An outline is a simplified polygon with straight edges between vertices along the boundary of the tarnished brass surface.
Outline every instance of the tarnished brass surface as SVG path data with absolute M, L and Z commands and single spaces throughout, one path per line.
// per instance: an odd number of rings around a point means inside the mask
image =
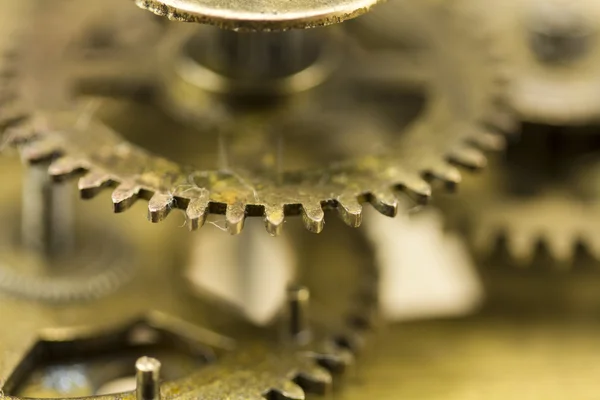
M 414 114 L 415 83 L 409 84 L 393 73 L 395 56 L 356 48 L 346 39 L 339 44 L 341 68 L 334 71 L 322 85 L 280 104 L 256 110 L 209 106 L 202 118 L 193 119 L 196 141 L 183 142 L 181 120 L 166 126 L 165 131 L 149 133 L 135 145 L 124 140 L 131 135 L 133 122 L 148 120 L 161 113 L 161 83 L 163 59 L 156 59 L 155 42 L 142 41 L 122 52 L 116 50 L 99 61 L 68 50 L 73 38 L 85 34 L 86 25 L 66 25 L 50 34 L 39 26 L 64 18 L 58 7 L 38 15 L 41 19 L 34 34 L 38 49 L 59 49 L 60 59 L 39 51 L 26 51 L 20 65 L 23 82 L 28 82 L 16 96 L 25 102 L 23 110 L 27 120 L 7 132 L 21 146 L 25 159 L 34 161 L 58 154 L 49 171 L 56 179 L 86 171 L 78 186 L 89 197 L 107 186 L 118 186 L 112 195 L 116 211 L 124 211 L 138 198 L 150 199 L 149 216 L 154 223 L 163 220 L 172 209 L 185 209 L 190 228 L 200 228 L 208 214 L 225 214 L 229 233 L 240 233 L 246 217 L 263 216 L 269 233 L 278 235 L 286 216 L 301 215 L 309 231 L 320 232 L 324 225 L 324 209 L 336 209 L 347 224 L 358 227 L 362 214 L 362 203 L 369 202 L 384 215 L 396 215 L 398 190 L 425 201 L 432 190 L 427 180 L 437 180 L 452 188 L 460 182 L 460 173 L 452 164 L 478 170 L 486 164 L 481 150 L 493 149 L 504 140 L 492 131 L 491 125 L 512 129 L 510 114 L 501 101 L 504 85 L 501 67 L 489 53 L 487 38 L 474 35 L 451 10 L 431 5 L 407 7 L 404 22 L 423 33 L 426 51 L 419 55 L 426 79 L 417 94 L 426 98 L 425 105 Z M 155 88 L 156 97 L 145 97 L 147 116 L 130 119 L 124 130 L 94 118 L 94 108 L 69 107 L 75 94 L 70 90 L 79 83 L 96 81 L 96 85 L 86 86 L 91 93 L 103 82 L 117 82 L 137 70 L 147 85 Z M 176 154 L 192 154 L 192 163 L 164 153 L 172 146 L 181 145 Z M 71 3 L 68 10 L 76 15 L 78 3 Z M 158 145 L 148 150 L 152 136 Z M 36 91 L 23 91 L 25 86 Z
M 366 12 L 381 0 L 298 0 L 294 1 L 278 0 L 248 0 L 244 1 L 226 0 L 136 0 L 136 4 L 140 7 L 177 21 L 194 22 L 216 25 L 222 28 L 230 29 L 259 30 L 283 30 L 297 28 L 307 28 L 338 23 L 358 16 Z
M 325 235 L 331 240 L 322 240 L 297 226 L 288 230 L 294 237 L 300 267 L 298 281 L 310 289 L 312 300 L 309 306 L 308 323 L 311 334 L 308 342 L 297 342 L 287 335 L 283 321 L 276 321 L 264 328 L 255 327 L 245 321 L 237 311 L 214 300 L 201 299 L 191 292 L 180 273 L 185 262 L 182 242 L 168 233 L 174 226 L 156 231 L 145 229 L 138 223 L 122 221 L 134 240 L 138 263 L 144 268 L 136 268 L 135 276 L 115 291 L 100 298 L 55 305 L 0 293 L 0 311 L 3 327 L 0 331 L 0 388 L 7 399 L 17 396 L 63 398 L 97 394 L 104 384 L 117 378 L 129 376 L 133 363 L 126 369 L 126 363 L 142 355 L 164 356 L 165 382 L 161 385 L 163 396 L 170 398 L 223 398 L 228 396 L 258 399 L 271 391 L 290 399 L 304 399 L 304 391 L 318 393 L 329 390 L 334 376 L 336 380 L 349 366 L 360 349 L 366 331 L 376 318 L 376 275 L 368 247 L 357 231 L 348 230 L 340 223 L 332 223 Z M 15 198 L 4 194 L 2 207 L 6 209 Z M 121 398 L 135 398 L 134 392 L 117 396 Z M 216 357 L 214 365 L 202 366 Z M 63 370 L 62 380 L 56 377 Z M 101 398 L 115 398 L 113 394 Z

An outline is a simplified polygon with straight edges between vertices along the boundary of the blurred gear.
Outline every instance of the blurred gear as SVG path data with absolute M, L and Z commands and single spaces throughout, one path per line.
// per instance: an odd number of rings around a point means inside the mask
M 218 360 L 212 365 L 186 368 L 187 374 L 164 382 L 159 375 L 147 382 L 159 385 L 162 396 L 191 396 L 199 398 L 233 398 L 256 399 L 273 396 L 285 399 L 304 399 L 304 392 L 326 394 L 331 388 L 332 379 L 341 375 L 361 349 L 368 329 L 376 322 L 377 304 L 377 275 L 368 245 L 357 231 L 349 231 L 338 221 L 327 232 L 328 242 L 307 234 L 302 229 L 296 230 L 297 256 L 300 267 L 298 280 L 307 286 L 291 287 L 288 292 L 287 311 L 281 318 L 264 328 L 251 326 L 237 311 L 217 302 L 198 297 L 190 291 L 181 271 L 156 254 L 173 255 L 158 238 L 143 243 L 148 253 L 143 256 L 144 268 L 139 270 L 134 279 L 110 295 L 84 303 L 74 302 L 58 308 L 45 303 L 2 297 L 3 322 L 11 328 L 2 330 L 0 350 L 0 388 L 8 399 L 27 397 L 39 398 L 41 393 L 35 390 L 49 390 L 48 383 L 55 380 L 50 375 L 76 361 L 80 368 L 75 380 L 91 383 L 58 386 L 42 397 L 57 398 L 88 396 L 99 399 L 97 391 L 109 381 L 130 375 L 115 375 L 113 355 L 146 355 L 150 346 L 162 340 L 184 348 L 188 355 L 204 355 L 205 360 Z M 105 358 L 107 368 L 92 368 L 98 355 Z M 165 369 L 176 371 L 178 367 L 163 360 Z M 33 374 L 32 367 L 55 366 Z M 118 398 L 136 397 L 134 392 L 118 394 Z M 137 394 L 149 386 L 138 381 Z M 76 372 L 62 375 L 64 384 Z M 133 371 L 132 365 L 124 371 Z
M 430 187 L 424 178 L 440 180 L 451 188 L 460 182 L 460 174 L 451 164 L 478 169 L 486 163 L 481 151 L 496 148 L 504 139 L 492 131 L 492 125 L 512 129 L 511 114 L 502 103 L 503 71 L 489 54 L 487 38 L 475 37 L 458 16 L 435 7 L 407 6 L 402 21 L 420 31 L 429 48 L 423 55 L 426 84 L 407 82 L 390 53 L 357 49 L 347 38 L 332 31 L 234 33 L 189 25 L 166 26 L 148 18 L 149 32 L 164 32 L 157 36 L 140 34 L 141 40 L 123 51 L 105 52 L 101 59 L 82 55 L 81 48 L 73 48 L 75 37 L 80 41 L 105 21 L 109 24 L 140 16 L 122 4 L 102 6 L 119 14 L 119 19 L 93 12 L 77 2 L 64 2 L 45 11 L 39 9 L 35 32 L 29 32 L 37 51 L 24 44 L 20 60 L 12 61 L 22 75 L 16 96 L 28 121 L 8 130 L 9 140 L 20 145 L 25 159 L 32 162 L 53 157 L 49 172 L 57 179 L 85 171 L 78 184 L 85 198 L 94 195 L 107 186 L 118 186 L 112 194 L 116 212 L 124 211 L 138 198 L 149 199 L 149 219 L 155 222 L 163 220 L 172 209 L 185 209 L 190 229 L 201 227 L 208 214 L 225 214 L 229 233 L 239 233 L 247 216 L 264 216 L 268 233 L 279 234 L 286 215 L 301 215 L 309 231 L 320 232 L 324 224 L 324 209 L 337 209 L 347 225 L 360 225 L 363 202 L 369 202 L 384 215 L 396 215 L 398 189 L 423 201 L 430 196 Z M 82 92 L 87 95 L 142 96 L 143 102 L 104 119 L 106 100 L 84 112 L 72 102 Z M 143 24 L 123 23 L 140 30 Z M 297 60 L 292 66 L 281 62 L 288 59 Z M 53 49 L 49 55 L 39 49 Z M 240 71 L 240 63 L 249 67 Z
M 600 217 L 600 188 L 597 177 L 600 166 L 600 138 L 595 131 L 597 127 L 577 128 L 562 128 L 532 125 L 525 125 L 520 143 L 509 146 L 506 158 L 494 162 L 495 169 L 486 176 L 467 182 L 464 187 L 465 197 L 444 200 L 446 204 L 453 204 L 448 210 L 462 210 L 462 217 L 470 221 L 471 236 L 477 249 L 484 254 L 490 254 L 501 242 L 512 258 L 521 264 L 530 265 L 538 250 L 543 249 L 555 260 L 563 263 L 572 261 L 578 249 L 583 248 L 593 257 L 600 259 L 599 229 L 597 222 Z
M 543 0 L 513 0 L 495 4 L 491 6 L 478 1 L 473 1 L 471 7 L 478 8 L 482 23 L 490 26 L 503 41 L 507 59 L 511 66 L 513 87 L 511 101 L 516 111 L 524 121 L 536 123 L 556 125 L 582 125 L 598 121 L 600 117 L 600 77 L 597 66 L 600 61 L 600 43 L 598 36 L 598 21 L 600 21 L 600 3 L 593 1 Z

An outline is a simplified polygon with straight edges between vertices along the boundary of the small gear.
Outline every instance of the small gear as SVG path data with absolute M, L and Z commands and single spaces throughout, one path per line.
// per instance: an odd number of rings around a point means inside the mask
M 199 344 L 217 357 L 215 364 L 206 366 L 186 377 L 172 381 L 161 382 L 161 391 L 165 397 L 230 398 L 261 399 L 272 396 L 287 399 L 303 399 L 306 393 L 325 393 L 331 388 L 332 374 L 338 376 L 346 371 L 360 350 L 368 330 L 376 323 L 377 303 L 377 273 L 366 240 L 356 231 L 349 231 L 338 221 L 325 235 L 332 235 L 327 244 L 300 229 L 296 230 L 298 242 L 311 250 L 300 255 L 301 272 L 300 281 L 307 284 L 306 288 L 291 288 L 289 317 L 262 327 L 252 326 L 230 308 L 220 303 L 201 298 L 189 291 L 178 270 L 152 252 L 148 252 L 145 268 L 118 291 L 82 305 L 76 302 L 59 307 L 23 299 L 0 298 L 4 324 L 11 329 L 2 329 L 0 351 L 0 388 L 7 399 L 20 399 L 19 387 L 31 367 L 42 357 L 44 362 L 61 362 L 47 357 L 72 354 L 85 361 L 85 354 L 106 354 L 114 341 L 133 342 L 133 333 L 140 325 L 162 332 L 169 337 L 181 337 L 190 346 Z M 166 251 L 159 237 L 152 246 L 160 253 Z M 135 392 L 107 396 L 115 399 L 135 397 Z M 339 280 L 323 279 L 323 271 L 334 272 Z M 330 266 L 331 254 L 336 254 L 336 263 Z M 336 294 L 331 297 L 333 283 Z
M 123 238 L 109 233 L 99 230 L 91 232 L 100 233 L 111 239 L 102 242 L 100 246 L 89 246 L 89 240 L 70 257 L 51 260 L 42 260 L 28 254 L 19 246 L 1 247 L 0 268 L 0 293 L 6 294 L 20 298 L 56 304 L 62 304 L 75 301 L 83 301 L 102 297 L 116 290 L 132 278 L 136 269 L 135 262 L 125 248 Z M 47 274 L 31 273 L 26 270 L 43 269 L 49 270 L 76 271 L 70 274 L 61 273 Z M 12 241 L 0 235 L 3 244 L 10 244 Z
M 28 93 L 27 122 L 9 131 L 12 141 L 21 145 L 24 158 L 32 162 L 52 156 L 57 158 L 50 167 L 50 173 L 58 178 L 86 171 L 79 184 L 84 196 L 90 196 L 107 186 L 118 185 L 112 196 L 116 211 L 124 211 L 138 198 L 149 198 L 149 219 L 155 222 L 164 219 L 171 209 L 185 209 L 191 229 L 200 227 L 208 214 L 225 214 L 229 233 L 240 233 L 246 216 L 264 216 L 267 230 L 278 235 L 286 215 L 301 215 L 309 231 L 320 232 L 324 224 L 324 209 L 336 208 L 350 226 L 360 225 L 363 202 L 370 202 L 382 213 L 392 216 L 397 212 L 397 191 L 402 190 L 423 200 L 430 196 L 430 187 L 425 178 L 439 179 L 452 188 L 460 182 L 460 174 L 453 164 L 479 169 L 486 163 L 481 151 L 496 147 L 504 139 L 490 130 L 494 124 L 506 129 L 513 128 L 510 112 L 501 102 L 505 78 L 494 57 L 487 53 L 487 39 L 474 37 L 434 13 L 415 8 L 407 22 L 417 20 L 431 44 L 425 106 L 407 126 L 407 117 L 397 111 L 411 105 L 404 100 L 394 100 L 405 84 L 394 73 L 394 63 L 382 63 L 378 55 L 346 51 L 341 57 L 348 68 L 337 70 L 320 84 L 303 94 L 307 105 L 284 109 L 285 118 L 274 116 L 224 114 L 209 139 L 206 131 L 196 133 L 203 143 L 195 145 L 194 160 L 197 165 L 214 153 L 227 154 L 212 168 L 190 166 L 155 155 L 174 143 L 165 132 L 159 134 L 163 142 L 153 153 L 145 150 L 150 134 L 141 139 L 139 147 L 124 139 L 128 132 L 114 129 L 69 105 L 73 85 L 109 79 L 102 72 L 111 71 L 113 79 L 121 70 L 138 71 L 143 77 L 154 65 L 158 67 L 149 83 L 156 86 L 165 79 L 164 65 L 175 59 L 172 43 L 168 41 L 169 55 L 157 54 L 154 41 L 141 43 L 114 64 L 55 57 L 28 52 L 29 60 L 19 64 L 24 80 L 36 81 L 38 96 Z M 289 149 L 323 165 L 281 169 L 262 145 L 273 147 L 282 142 Z M 175 70 L 185 74 L 167 82 L 167 102 L 179 112 L 186 107 L 177 102 L 190 91 L 189 83 L 197 75 L 186 75 L 192 61 L 188 59 Z M 77 25 L 75 31 L 36 38 L 36 47 L 52 49 L 55 54 L 62 54 L 74 38 L 83 34 Z M 384 84 L 364 78 L 364 70 L 377 77 L 377 66 L 383 67 L 390 80 Z M 221 110 L 211 107 L 194 121 L 195 126 L 205 124 Z M 52 14 L 45 13 L 35 32 L 52 31 L 39 28 L 53 21 Z M 150 119 L 161 111 L 150 107 L 135 120 Z M 174 26 L 174 36 L 186 38 L 186 28 Z M 58 6 L 52 12 L 63 17 L 70 14 Z M 76 4 L 69 3 L 75 16 L 81 13 Z M 367 95 L 374 92 L 375 99 L 369 104 Z M 202 75 L 201 86 L 212 80 Z M 159 84 L 159 99 L 166 100 Z M 242 153 L 254 148 L 254 153 L 249 156 Z M 241 165 L 230 165 L 245 157 Z M 231 156 L 232 149 L 243 152 Z M 182 130 L 172 125 L 166 129 Z M 227 134 L 234 136 L 228 144 Z
M 471 7 L 478 8 L 482 23 L 490 26 L 503 40 L 506 57 L 512 72 L 511 80 L 513 87 L 511 97 L 511 104 L 523 120 L 528 122 L 557 125 L 584 125 L 598 120 L 600 116 L 600 75 L 597 68 L 600 57 L 600 38 L 598 34 L 598 21 L 600 21 L 600 5 L 593 1 L 572 2 L 563 0 L 512 0 L 490 6 L 477 1 L 472 2 Z
M 491 254 L 501 242 L 513 260 L 522 265 L 530 265 L 540 248 L 544 249 L 551 258 L 562 263 L 572 261 L 579 248 L 584 248 L 593 258 L 600 259 L 597 222 L 600 210 L 597 176 L 600 164 L 598 157 L 599 139 L 593 128 L 560 128 L 531 125 L 525 125 L 521 143 L 509 146 L 506 159 L 494 161 L 494 169 L 485 177 L 480 177 L 464 184 L 465 198 L 447 199 L 441 205 L 455 211 L 462 210 L 460 219 L 468 221 L 470 236 L 476 249 L 482 254 Z
M 600 250 L 597 241 L 599 230 L 596 222 L 600 213 L 600 207 L 596 204 L 584 204 L 571 198 L 565 197 L 565 193 L 558 192 L 537 196 L 533 199 L 508 199 L 490 207 L 487 212 L 479 216 L 478 226 L 473 235 L 476 241 L 476 247 L 485 252 L 490 252 L 496 244 L 498 239 L 503 238 L 506 248 L 513 259 L 524 264 L 530 264 L 534 257 L 538 246 L 543 246 L 552 258 L 560 262 L 566 262 L 572 260 L 579 245 L 584 246 L 594 258 L 600 259 Z

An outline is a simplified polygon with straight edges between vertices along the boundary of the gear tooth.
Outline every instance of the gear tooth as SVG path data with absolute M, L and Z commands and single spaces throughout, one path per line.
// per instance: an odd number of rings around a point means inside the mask
M 193 231 L 193 230 L 197 230 L 203 226 L 205 222 L 207 217 L 209 204 L 209 200 L 208 196 L 202 196 L 200 197 L 191 199 L 185 211 L 187 219 L 189 223 L 189 229 Z
M 587 251 L 590 256 L 597 260 L 600 260 L 600 243 L 598 240 L 598 235 L 593 234 L 591 235 L 587 235 L 587 236 L 583 238 L 583 243 Z
M 497 109 L 488 116 L 485 120 L 487 125 L 494 129 L 506 134 L 510 134 L 518 131 L 518 122 L 511 113 L 507 112 L 504 108 L 497 104 Z
M 487 162 L 485 155 L 478 150 L 474 148 L 468 147 L 464 147 L 459 149 L 452 153 L 449 157 L 449 161 L 457 165 L 467 168 L 477 170 L 482 169 L 486 166 Z
M 501 151 L 506 149 L 507 143 L 506 138 L 498 134 L 487 132 L 480 132 L 473 136 L 469 141 L 472 145 L 476 146 L 482 150 L 489 151 Z
M 265 209 L 265 226 L 268 233 L 272 236 L 277 236 L 281 233 L 283 226 L 285 218 L 284 208 L 280 206 L 266 206 Z
M 445 183 L 446 187 L 451 191 L 455 190 L 458 185 L 462 179 L 460 172 L 453 166 L 449 164 L 441 164 L 428 170 L 428 175 Z
M 371 193 L 370 198 L 370 202 L 377 211 L 386 216 L 393 217 L 397 216 L 398 208 L 398 200 L 396 196 L 392 191 L 388 190 L 379 190 Z
M 171 194 L 159 193 L 155 193 L 149 201 L 148 208 L 148 218 L 151 222 L 156 223 L 163 221 L 168 215 L 175 204 L 175 199 Z
M 323 230 L 324 224 L 324 212 L 322 208 L 320 203 L 316 202 L 309 203 L 302 203 L 302 218 L 306 229 L 314 233 L 319 233 Z
M 34 138 L 35 132 L 28 123 L 23 123 L 25 124 L 15 126 L 11 126 L 4 129 L 0 130 L 0 134 L 2 134 L 2 145 L 12 146 L 25 145 Z M 0 149 L 2 148 L 0 145 Z
M 274 391 L 278 393 L 280 399 L 282 398 L 286 400 L 305 400 L 305 393 L 303 389 L 297 384 L 291 381 L 284 381 L 279 384 L 272 387 L 272 391 Z M 274 398 L 271 396 L 267 396 L 267 398 Z M 264 400 L 264 396 L 259 399 Z
M 17 122 L 26 118 L 26 113 L 23 109 L 20 104 L 12 102 L 6 104 L 2 104 L 0 111 L 0 121 L 1 121 L 0 125 L 5 126 L 10 125 L 15 122 Z
M 112 195 L 112 199 L 114 208 L 114 212 L 119 213 L 123 212 L 130 208 L 134 204 L 138 197 L 140 192 L 140 188 L 136 186 L 126 183 L 122 183 L 113 191 Z
M 46 161 L 51 159 L 59 153 L 59 149 L 55 142 L 50 140 L 38 140 L 30 142 L 24 143 L 20 148 L 21 153 L 21 157 L 25 160 L 30 163 L 36 163 Z
M 308 378 L 316 382 L 326 385 L 330 385 L 333 379 L 330 372 L 324 368 L 315 364 L 311 365 L 303 368 L 299 371 Z
M 336 344 L 341 348 L 339 349 L 344 349 L 349 351 L 353 354 L 358 353 L 364 346 L 364 340 L 361 335 L 356 332 L 347 332 L 337 336 L 335 339 Z
M 414 177 L 416 178 L 405 180 L 405 184 L 399 185 L 398 189 L 402 191 L 419 204 L 424 205 L 428 203 L 431 197 L 432 193 L 432 189 L 430 184 L 424 180 L 419 177 Z
M 338 205 L 338 211 L 341 218 L 347 225 L 353 227 L 357 227 L 361 225 L 362 219 L 362 206 L 355 195 L 342 195 L 337 199 Z
M 555 233 L 549 232 L 544 237 L 543 241 L 546 245 L 547 250 L 553 258 L 560 262 L 566 262 L 573 259 L 575 250 L 575 244 L 573 241 L 569 232 L 560 231 Z
M 535 235 L 526 233 L 522 234 L 517 234 L 516 232 L 512 232 L 506 239 L 506 248 L 511 257 L 521 265 L 525 266 L 530 265 L 535 255 L 537 239 Z
M 49 166 L 48 171 L 51 176 L 56 179 L 62 179 L 67 178 L 72 175 L 81 172 L 84 168 L 80 160 L 70 157 L 63 156 L 53 161 Z
M 245 220 L 245 206 L 241 204 L 231 204 L 227 206 L 225 218 L 228 232 L 232 235 L 240 234 L 243 228 Z
M 111 181 L 110 176 L 103 172 L 95 172 L 93 171 L 88 173 L 79 179 L 78 184 L 78 188 L 81 194 L 82 198 L 90 199 L 97 195 L 103 188 L 109 185 Z
M 330 391 L 333 379 L 331 373 L 324 368 L 317 365 L 310 365 L 300 369 L 294 380 L 294 382 L 301 386 L 305 392 L 321 395 L 327 395 Z
M 350 350 L 339 347 L 334 341 L 326 343 L 324 351 L 316 353 L 315 357 L 320 365 L 332 373 L 337 374 L 345 372 L 349 366 L 353 364 L 355 359 L 354 355 Z

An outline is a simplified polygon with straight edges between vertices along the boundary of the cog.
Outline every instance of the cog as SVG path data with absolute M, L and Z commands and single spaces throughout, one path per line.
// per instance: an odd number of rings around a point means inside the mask
M 600 247 L 597 222 L 600 215 L 600 192 L 597 182 L 597 175 L 599 170 L 597 134 L 572 128 L 564 130 L 554 128 L 525 125 L 522 141 L 509 147 L 507 159 L 494 161 L 494 169 L 485 176 L 465 183 L 464 198 L 444 199 L 441 205 L 462 215 L 450 224 L 463 224 L 457 220 L 467 221 L 469 236 L 476 251 L 481 255 L 488 256 L 498 249 L 498 243 L 518 265 L 531 266 L 539 250 L 543 250 L 554 260 L 562 264 L 573 261 L 579 249 L 583 249 L 593 258 L 600 259 Z
M 177 269 L 153 252 L 148 252 L 144 258 L 145 268 L 139 270 L 132 281 L 109 295 L 89 301 L 83 306 L 77 301 L 57 308 L 50 304 L 12 298 L 0 298 L 5 328 L 0 331 L 0 388 L 7 399 L 20 399 L 21 387 L 29 368 L 38 363 L 61 363 L 61 356 L 74 357 L 81 361 L 96 354 L 108 355 L 114 346 L 123 352 L 122 346 L 140 340 L 144 343 L 150 340 L 146 331 L 150 329 L 170 339 L 181 338 L 187 352 L 200 350 L 215 362 L 181 378 L 161 382 L 161 391 L 165 397 L 230 398 L 259 399 L 277 397 L 287 399 L 303 399 L 306 393 L 322 394 L 328 392 L 334 379 L 346 372 L 360 350 L 369 328 L 374 326 L 377 309 L 377 274 L 366 240 L 355 231 L 348 231 L 339 221 L 325 235 L 332 235 L 327 244 L 301 229 L 296 230 L 296 240 L 312 250 L 299 255 L 301 282 L 306 283 L 312 299 L 308 306 L 308 334 L 299 342 L 281 330 L 289 325 L 277 321 L 265 327 L 254 326 L 226 305 L 199 297 L 190 290 Z M 154 239 L 143 241 L 146 249 L 153 248 L 159 253 L 172 251 L 158 235 Z M 90 394 L 93 398 L 135 398 L 135 392 L 100 395 Z M 323 272 L 329 270 L 340 276 L 340 280 L 323 279 Z M 335 266 L 330 263 L 332 253 L 336 255 Z M 34 392 L 27 391 L 29 397 L 37 397 Z M 62 393 L 58 398 L 68 397 L 69 393 Z M 336 296 L 331 297 L 333 283 Z
M 490 26 L 503 41 L 504 52 L 512 72 L 511 79 L 512 85 L 511 103 L 523 121 L 556 125 L 583 125 L 598 120 L 600 107 L 600 75 L 596 67 L 600 59 L 600 43 L 598 35 L 597 21 L 600 20 L 600 6 L 595 2 L 572 2 L 561 0 L 529 0 L 525 1 L 514 0 L 490 7 L 474 0 L 470 7 L 477 8 L 482 22 Z
M 409 117 L 415 107 L 414 87 L 396 75 L 390 54 L 357 50 L 345 37 L 339 45 L 346 49 L 340 57 L 346 68 L 332 72 L 323 83 L 302 94 L 300 103 L 276 115 L 230 114 L 209 107 L 202 118 L 194 118 L 197 142 L 189 145 L 181 138 L 175 157 L 155 155 L 177 145 L 168 132 L 182 131 L 181 125 L 166 125 L 161 132 L 153 133 L 162 122 L 154 119 L 165 106 L 145 107 L 132 119 L 132 107 L 120 112 L 124 128 L 82 112 L 81 107 L 73 106 L 73 88 L 118 88 L 124 80 L 121 72 L 139 71 L 137 76 L 150 77 L 142 87 L 154 86 L 159 102 L 178 110 L 178 97 L 187 88 L 169 81 L 164 86 L 164 65 L 173 61 L 171 41 L 166 40 L 169 56 L 156 50 L 155 42 L 146 40 L 101 62 L 76 57 L 58 57 L 30 52 L 17 64 L 25 82 L 34 82 L 35 92 L 22 90 L 18 99 L 23 100 L 28 120 L 7 132 L 11 142 L 20 145 L 24 159 L 33 162 L 53 158 L 49 172 L 58 179 L 84 172 L 78 184 L 84 197 L 93 196 L 106 186 L 115 186 L 113 200 L 117 213 L 126 210 L 139 198 L 149 199 L 149 219 L 154 222 L 162 221 L 172 209 L 184 209 L 192 230 L 202 226 L 208 214 L 224 214 L 230 234 L 240 233 L 246 217 L 263 216 L 269 234 L 279 234 L 286 216 L 301 215 L 309 231 L 320 232 L 324 225 L 324 210 L 336 209 L 347 224 L 358 227 L 362 217 L 362 203 L 369 202 L 384 215 L 395 216 L 398 208 L 397 191 L 403 191 L 424 202 L 432 190 L 427 180 L 438 180 L 453 189 L 462 179 L 454 164 L 476 170 L 486 165 L 482 151 L 496 148 L 504 140 L 492 128 L 513 129 L 511 114 L 502 101 L 506 78 L 495 57 L 488 54 L 489 38 L 473 37 L 464 26 L 452 21 L 459 17 L 433 7 L 410 6 L 402 15 L 423 32 L 431 48 L 421 58 L 424 62 L 418 66 L 427 76 L 423 90 L 426 101 L 415 117 Z M 89 21 L 52 35 L 44 34 L 34 38 L 39 48 L 53 49 L 54 54 L 66 55 L 73 38 L 85 36 Z M 282 168 L 277 160 L 282 141 L 285 153 L 299 154 L 301 167 Z M 35 32 L 53 31 L 38 28 L 52 22 L 52 14 L 63 23 L 68 12 L 58 7 L 44 14 Z M 138 133 L 137 146 L 122 136 L 132 136 L 131 121 L 147 121 L 152 133 Z M 192 161 L 189 165 L 176 161 L 186 149 Z M 77 2 L 69 4 L 69 12 L 78 15 L 83 12 Z M 174 27 L 174 36 L 185 36 L 186 28 Z M 162 139 L 149 152 L 151 138 Z M 224 153 L 219 162 L 209 160 Z M 121 9 L 121 21 L 128 10 Z M 217 127 L 210 121 L 217 115 Z M 173 91 L 164 96 L 164 87 Z
M 135 0 L 137 5 L 141 8 L 146 9 L 160 16 L 165 16 L 173 20 L 187 22 L 196 22 L 215 25 L 225 29 L 246 30 L 283 30 L 295 28 L 308 28 L 339 23 L 348 19 L 356 17 L 366 12 L 381 0 L 305 0 L 292 2 L 280 1 L 255 0 L 242 2 L 227 0 Z
M 539 246 L 543 246 L 553 259 L 560 262 L 572 261 L 579 246 L 584 246 L 594 258 L 600 259 L 600 250 L 597 239 L 599 231 L 596 221 L 600 215 L 600 207 L 596 204 L 585 204 L 568 197 L 563 191 L 539 196 L 529 200 L 516 198 L 512 199 L 508 198 L 497 204 L 490 204 L 487 212 L 480 215 L 478 226 L 473 235 L 476 241 L 475 246 L 481 251 L 488 253 L 492 251 L 499 239 L 503 239 L 506 248 L 510 256 L 517 262 L 527 265 L 531 263 Z

